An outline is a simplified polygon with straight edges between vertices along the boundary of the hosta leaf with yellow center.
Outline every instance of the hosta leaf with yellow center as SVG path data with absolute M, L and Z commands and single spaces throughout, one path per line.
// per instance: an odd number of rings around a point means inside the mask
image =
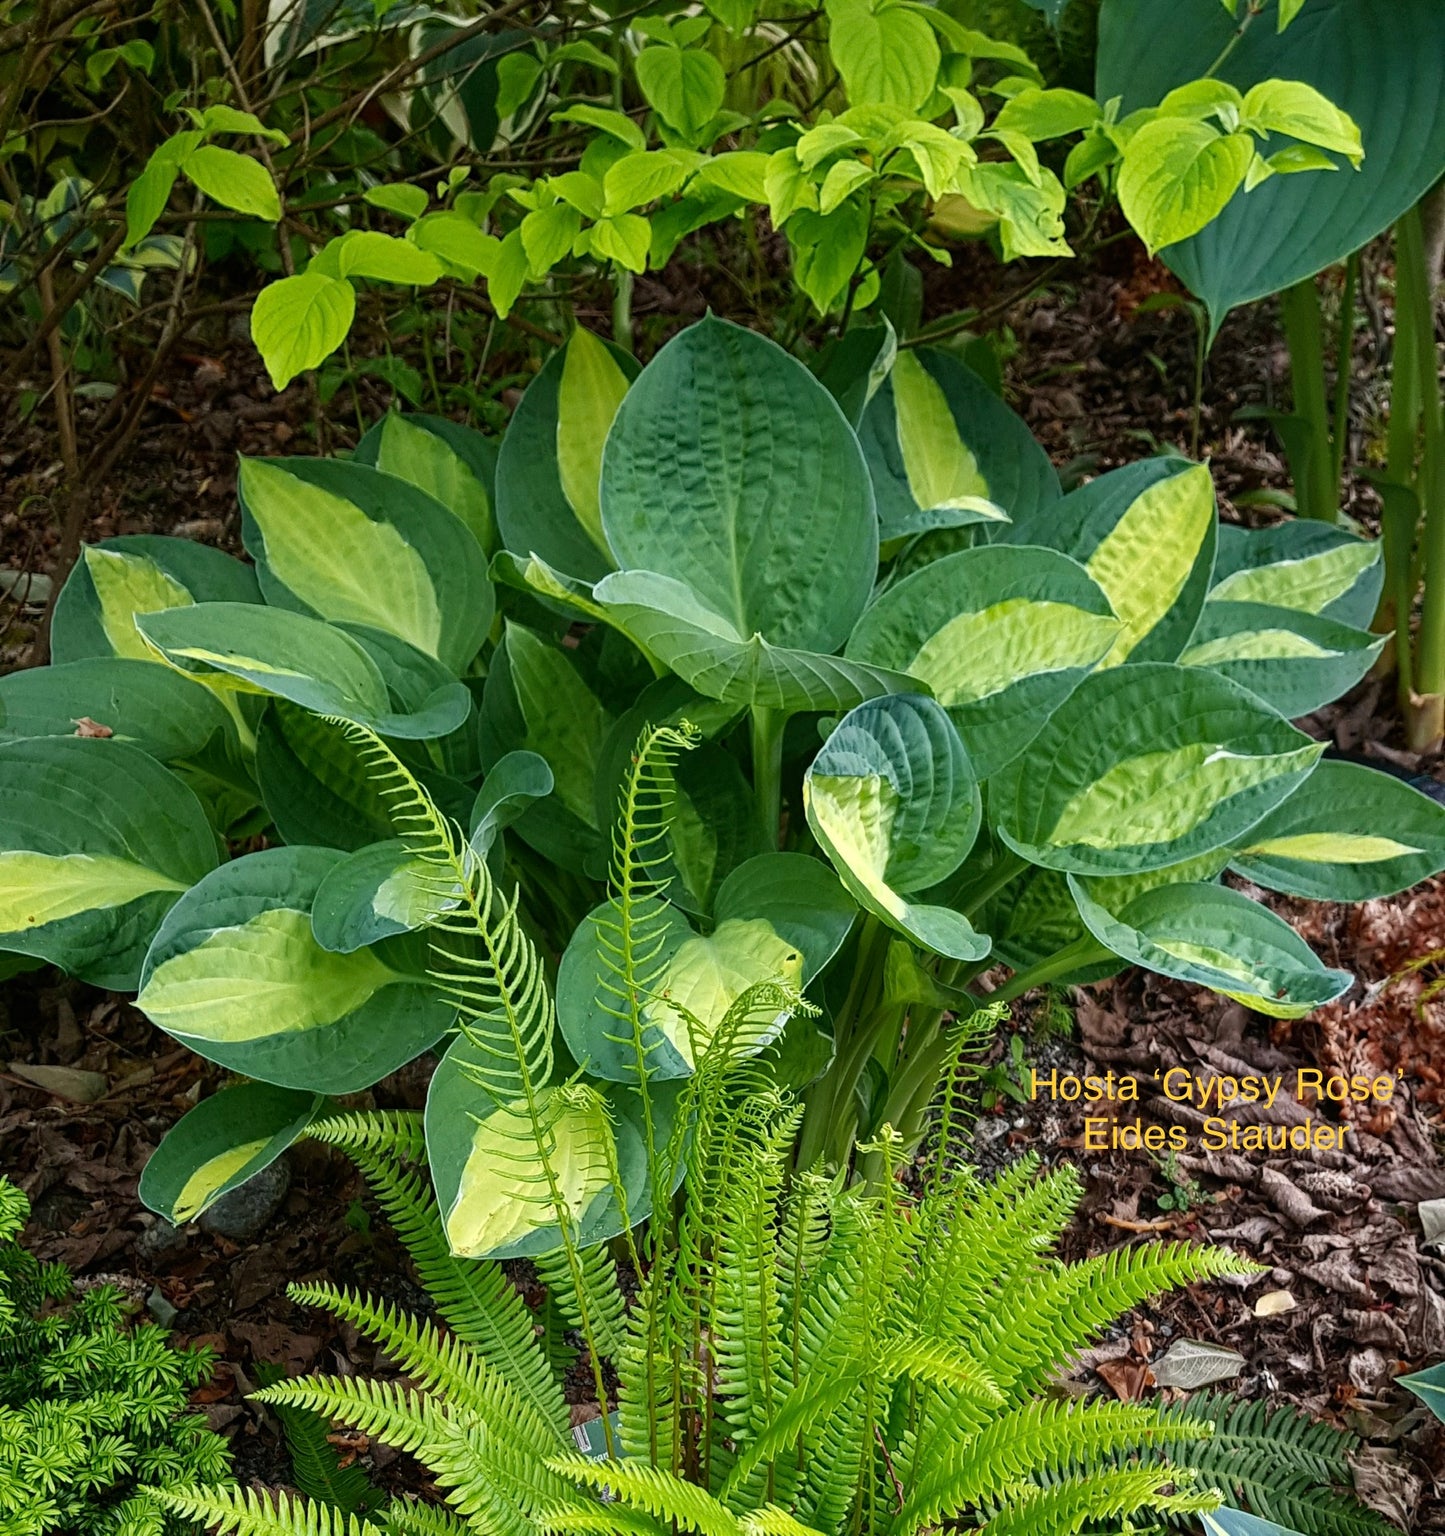
M 1291 1002 L 1259 989 L 1263 980 L 1227 953 L 1211 946 L 1192 944 L 1182 941 L 1155 941 L 1159 950 L 1184 962 L 1237 978 L 1241 984 L 1241 990 L 1215 987 L 1222 995 L 1266 1016 L 1284 1019 L 1303 1018 L 1320 1005 L 1314 1001 Z
M 490 549 L 494 540 L 492 508 L 487 490 L 468 465 L 441 437 L 394 411 L 387 415 L 381 429 L 376 468 L 413 484 L 450 510 L 468 527 L 484 551 Z
M 554 1225 L 557 1215 L 540 1167 L 532 1120 L 523 1103 L 497 1108 L 477 1122 L 455 1197 L 444 1218 L 451 1251 L 463 1258 L 480 1258 L 521 1238 L 534 1229 Z M 555 1088 L 539 1094 L 539 1113 L 549 1128 L 551 1170 L 563 1203 L 574 1221 L 580 1221 L 596 1198 L 609 1188 L 607 1141 L 610 1132 L 602 1102 L 592 1097 L 558 1106 L 552 1102 Z
M 56 855 L 24 850 L 0 851 L 0 932 L 18 932 L 63 920 L 90 910 L 119 907 L 153 892 L 185 890 L 185 883 L 133 862 L 118 857 L 77 853 Z
M 584 329 L 577 326 L 567 344 L 558 388 L 556 442 L 558 472 L 564 495 L 585 532 L 610 563 L 613 558 L 602 528 L 599 494 L 603 445 L 630 383 L 604 344 Z
M 1211 475 L 1205 466 L 1196 466 L 1149 486 L 1136 498 L 1086 561 L 1086 570 L 1104 591 L 1124 627 L 1102 666 L 1121 664 L 1177 602 L 1190 576 L 1215 518 Z
M 907 905 L 886 881 L 891 828 L 898 806 L 898 795 L 883 776 L 833 776 L 813 773 L 808 780 L 808 804 L 811 815 L 852 876 L 874 901 L 895 917 L 902 917 Z
M 1242 851 L 1245 856 L 1268 856 L 1317 863 L 1366 864 L 1403 856 L 1420 855 L 1423 849 L 1401 843 L 1389 837 L 1339 832 L 1322 832 L 1270 837 L 1254 843 Z
M 997 694 L 1021 678 L 1090 665 L 1108 653 L 1122 628 L 1116 619 L 1058 602 L 1013 598 L 984 609 L 955 615 L 924 643 L 905 670 L 927 684 L 944 706 L 980 700 Z
M 804 961 L 800 950 L 777 934 L 769 922 L 761 919 L 732 919 L 721 923 L 711 936 L 694 935 L 683 942 L 668 961 L 655 994 L 643 1007 L 647 1021 L 658 1028 L 691 1068 L 728 1011 L 749 988 L 770 980 L 800 988 Z M 740 1030 L 739 1045 L 759 1048 L 786 1023 L 787 1015 L 769 1007 L 749 1016 Z
M 206 1209 L 216 1192 L 267 1147 L 272 1138 L 265 1136 L 229 1149 L 206 1162 L 189 1177 L 175 1200 L 172 1219 L 178 1225 L 191 1221 Z
M 313 1029 L 336 1022 L 365 1003 L 379 989 L 402 978 L 365 949 L 349 954 L 334 954 L 322 949 L 313 937 L 309 913 L 284 907 L 263 911 L 240 926 L 220 928 L 193 947 L 156 965 L 137 999 L 137 1005 L 157 1025 L 175 1035 L 224 1042 L 242 1042 Z
M 1341 653 L 1324 647 L 1293 631 L 1282 629 L 1262 629 L 1219 636 L 1188 648 L 1179 658 L 1180 664 L 1188 666 L 1209 666 L 1231 661 L 1291 659 L 1328 659 Z
M 900 352 L 893 365 L 892 378 L 898 440 L 911 493 L 921 509 L 966 508 L 977 510 L 979 501 L 988 502 L 989 487 L 972 452 L 962 438 L 942 387 L 911 352 Z
M 355 504 L 262 460 L 241 459 L 240 485 L 247 509 L 265 540 L 265 563 L 290 592 L 326 619 L 368 625 L 398 636 L 430 656 L 437 656 L 442 636 L 442 620 L 434 584 L 420 554 L 393 525 L 371 519 Z
M 1208 601 L 1255 602 L 1317 614 L 1346 593 L 1381 556 L 1378 543 L 1353 540 L 1315 554 L 1239 569 L 1222 578 L 1209 592 Z
M 1049 837 L 1058 845 L 1077 844 L 1096 849 L 1114 849 L 1171 842 L 1182 837 L 1204 821 L 1219 802 L 1280 777 L 1298 772 L 1319 758 L 1323 745 L 1309 745 L 1290 752 L 1257 756 L 1241 754 L 1216 744 L 1194 743 L 1182 747 L 1142 754 L 1121 760 L 1065 803 Z
M 193 604 L 192 593 L 152 561 L 138 555 L 88 545 L 82 556 L 97 598 L 103 630 L 116 655 L 134 659 L 155 661 L 155 654 L 135 628 L 134 615 Z

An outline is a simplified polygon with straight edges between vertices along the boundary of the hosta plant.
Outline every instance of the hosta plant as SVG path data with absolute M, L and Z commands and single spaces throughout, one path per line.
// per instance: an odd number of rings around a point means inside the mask
M 842 1163 L 886 1121 L 914 1142 L 938 1080 L 949 1014 L 968 1014 L 985 970 L 1010 966 L 1002 996 L 1138 964 L 1287 1017 L 1306 1013 L 1351 985 L 1265 906 L 1220 880 L 1225 870 L 1291 895 L 1352 902 L 1396 892 L 1445 867 L 1445 809 L 1390 776 L 1322 758 L 1323 746 L 1289 722 L 1349 689 L 1377 655 L 1378 545 L 1321 523 L 1221 527 L 1208 468 L 1167 454 L 1112 471 L 1068 494 L 1022 423 L 980 379 L 940 350 L 895 350 L 887 327 L 851 331 L 813 373 L 768 340 L 713 318 L 684 330 L 643 369 L 580 329 L 535 377 L 500 445 L 433 417 L 387 416 L 348 460 L 243 460 L 239 483 L 247 563 L 182 540 L 126 536 L 88 548 L 56 605 L 53 667 L 0 679 L 0 946 L 125 991 L 161 1029 L 256 1085 L 181 1122 L 146 1197 L 183 1219 L 278 1153 L 329 1095 L 355 1092 L 434 1047 L 445 1051 L 427 1115 L 435 1177 L 465 1161 L 475 1087 L 455 1059 L 465 1009 L 434 963 L 453 916 L 436 914 L 373 745 L 428 792 L 502 903 L 519 889 L 540 976 L 557 971 L 549 1082 L 580 1073 L 624 1119 L 627 1177 L 645 1181 L 645 1136 L 624 1108 L 640 1034 L 658 1082 L 686 1083 L 705 1039 L 753 984 L 783 983 L 809 1001 L 769 1013 L 753 1041 L 807 1097 L 800 1161 Z M 500 1219 L 464 1251 L 528 1251 L 532 1222 Z
M 14 1185 L 0 1179 L 0 1530 L 13 1536 L 181 1536 L 198 1528 L 159 1501 L 162 1490 L 174 1486 L 218 1485 L 230 1481 L 227 1444 L 209 1429 L 202 1414 L 187 1411 L 189 1392 L 209 1376 L 208 1352 L 174 1349 L 154 1324 L 128 1327 L 122 1295 L 111 1286 L 98 1286 L 78 1295 L 64 1266 L 41 1263 L 16 1240 L 29 1214 L 29 1203 Z
M 1047 1391 L 1051 1377 L 1124 1308 L 1171 1286 L 1250 1270 L 1225 1249 L 1156 1242 L 1067 1265 L 1047 1253 L 1080 1198 L 1072 1169 L 1046 1174 L 1028 1157 L 990 1184 L 937 1163 L 914 1197 L 897 1180 L 900 1140 L 886 1127 L 875 1146 L 887 1173 L 873 1194 L 819 1172 L 788 1177 L 798 1112 L 739 1047 L 738 1018 L 707 1045 L 686 1091 L 691 1136 L 669 1140 L 663 1183 L 683 1164 L 680 1216 L 664 1206 L 624 1253 L 637 1287 L 628 1301 L 607 1250 L 582 1246 L 571 1228 L 543 1271 L 598 1369 L 600 1417 L 574 1430 L 559 1376 L 572 1356 L 554 1328 L 537 1328 L 501 1269 L 448 1254 L 439 1213 L 415 1164 L 424 1138 L 413 1116 L 350 1115 L 316 1123 L 313 1134 L 352 1150 L 411 1249 L 447 1327 L 324 1281 L 292 1287 L 295 1301 L 323 1307 L 379 1344 L 405 1378 L 318 1377 L 290 1380 L 257 1394 L 270 1406 L 319 1414 L 410 1452 L 428 1469 L 449 1508 L 394 1501 L 383 1518 L 393 1533 L 696 1533 L 700 1536 L 911 1536 L 940 1526 L 1001 1536 L 1069 1536 L 1163 1520 L 1182 1528 L 1248 1490 L 1257 1510 L 1314 1536 L 1384 1536 L 1385 1524 L 1330 1482 L 1348 1482 L 1344 1438 L 1299 1417 L 1204 1397 L 1178 1408 L 1076 1400 Z M 239 1536 L 357 1532 L 363 1528 L 325 1507 L 247 1490 L 167 1493 L 172 1508 Z M 952 1157 L 953 1105 L 948 1106 L 939 1157 Z M 535 1160 L 550 1165 L 554 1148 L 539 1141 Z

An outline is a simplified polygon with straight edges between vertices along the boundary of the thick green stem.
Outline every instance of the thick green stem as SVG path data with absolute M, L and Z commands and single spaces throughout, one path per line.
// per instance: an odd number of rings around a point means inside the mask
M 1084 936 L 1013 976 L 1008 982 L 988 995 L 988 1001 L 1005 1002 L 1012 1001 L 1032 989 L 1110 958 L 1112 953 L 1089 935 Z
M 752 711 L 752 730 L 753 784 L 760 830 L 765 850 L 774 851 L 779 847 L 781 813 L 781 784 L 783 737 L 787 717 L 782 712 L 755 706 Z
M 635 276 L 630 270 L 615 264 L 615 287 L 613 305 L 612 328 L 614 343 L 630 354 L 634 351 L 634 335 L 632 309 Z
M 963 893 L 963 903 L 960 908 L 962 914 L 971 921 L 990 899 L 1010 884 L 1030 867 L 1027 860 L 1008 849 L 998 855 L 982 882 L 976 889 L 970 888 Z
M 1297 507 L 1301 516 L 1333 522 L 1338 516 L 1338 485 L 1331 483 L 1333 460 L 1329 434 L 1330 415 L 1324 367 L 1324 328 L 1317 287 L 1312 277 L 1287 288 L 1281 296 L 1281 311 L 1290 356 L 1294 414 L 1306 425 L 1304 461 L 1293 464 Z
M 1361 256 L 1358 250 L 1347 259 L 1341 302 L 1336 351 L 1336 380 L 1332 434 L 1332 484 L 1338 492 L 1343 476 L 1348 439 L 1350 390 L 1352 381 L 1355 302 Z

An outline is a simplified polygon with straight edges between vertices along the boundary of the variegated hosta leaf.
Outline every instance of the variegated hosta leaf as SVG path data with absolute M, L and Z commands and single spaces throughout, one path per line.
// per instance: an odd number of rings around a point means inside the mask
M 1380 542 L 1364 540 L 1342 528 L 1311 519 L 1291 519 L 1265 529 L 1247 530 L 1232 526 L 1220 529 L 1218 560 L 1208 602 L 1265 604 L 1320 616 L 1355 628 L 1366 629 L 1375 613 L 1383 580 Z
M 362 437 L 352 458 L 408 482 L 453 512 L 469 529 L 484 553 L 490 553 L 496 542 L 492 502 L 497 460 L 497 444 L 477 431 L 439 416 L 391 411 L 384 416 Z
M 150 939 L 180 896 L 217 864 L 217 838 L 196 796 L 181 780 L 137 747 L 121 742 L 70 736 L 29 739 L 0 747 L 0 950 L 40 957 L 96 985 L 118 990 L 134 989 Z
M 865 612 L 845 649 L 848 658 L 907 673 L 924 683 L 950 714 L 980 778 L 988 778 L 1019 753 L 1082 678 L 1109 653 L 1122 629 L 1102 591 L 1077 562 L 1054 550 L 1028 546 L 994 545 L 945 556 L 888 588 Z
M 410 853 L 403 842 L 394 839 L 368 845 L 343 858 L 324 876 L 314 898 L 311 914 L 312 934 L 324 950 L 347 955 L 387 937 L 424 928 L 439 910 L 434 877 L 428 878 L 430 866 Z
M 256 778 L 263 802 L 284 842 L 294 845 L 314 845 L 354 851 L 395 835 L 384 795 L 368 773 L 364 760 L 341 726 L 282 700 L 273 700 L 258 728 L 255 762 Z
M 222 552 L 187 539 L 147 535 L 117 537 L 84 547 L 57 601 L 52 628 L 52 655 L 56 664 L 94 657 L 118 656 L 155 663 L 156 657 L 135 629 L 135 615 L 198 602 L 218 601 L 259 603 L 261 598 L 254 570 Z
M 476 795 L 468 821 L 468 836 L 471 847 L 485 858 L 501 832 L 527 811 L 535 801 L 545 799 L 555 789 L 555 777 L 546 759 L 532 751 L 520 750 L 507 753 L 493 763 Z
M 1302 788 L 1244 838 L 1231 863 L 1239 874 L 1271 890 L 1324 901 L 1360 901 L 1393 895 L 1445 869 L 1445 806 L 1393 776 L 1366 767 L 1328 760 L 1322 761 Z
M 847 889 L 870 913 L 923 947 L 962 960 L 979 960 L 988 953 L 989 943 L 957 911 L 908 900 L 909 895 L 943 880 L 957 868 L 972 847 L 979 828 L 981 804 L 977 782 L 963 744 L 946 713 L 933 700 L 917 695 L 899 695 L 859 705 L 838 724 L 804 775 L 804 799 L 809 824 Z
M 165 666 L 119 656 L 98 656 L 43 668 L 28 668 L 0 677 L 0 743 L 49 736 L 74 737 L 81 719 L 110 732 L 110 739 L 131 743 L 163 762 L 199 755 L 213 737 L 227 729 L 227 716 L 212 692 Z
M 320 459 L 263 460 L 242 458 L 238 487 L 243 513 L 243 536 L 268 602 L 334 621 L 365 625 L 395 635 L 459 673 L 476 655 L 490 627 L 494 601 L 480 544 L 455 514 L 412 484 L 360 463 Z
M 481 722 L 482 758 L 490 772 L 508 752 L 527 751 L 542 757 L 553 775 L 553 792 L 525 811 L 515 822 L 518 835 L 545 857 L 579 873 L 606 866 L 606 837 L 597 807 L 596 778 L 599 755 L 614 719 L 563 649 L 524 626 L 508 622 L 503 646 L 494 654 L 486 683 Z
M 1217 523 L 1212 482 L 1208 469 L 1179 458 L 1148 459 L 1104 474 L 1041 512 L 1000 533 L 1003 543 L 1044 545 L 1061 551 L 1081 563 L 1105 594 L 1124 627 L 1102 667 L 1132 661 L 1174 661 L 1195 629 L 1214 567 Z
M 1300 611 L 1255 602 L 1208 601 L 1191 641 L 1179 659 L 1181 665 L 1207 667 L 1244 685 L 1289 719 L 1298 718 L 1343 695 L 1364 676 L 1384 645 L 1384 637 Z
M 556 350 L 527 388 L 510 421 L 498 456 L 496 510 L 499 530 L 504 547 L 522 560 L 534 555 L 558 571 L 590 583 L 599 579 L 616 564 L 604 540 L 596 539 L 568 500 L 559 453 L 563 379 L 572 348 Z M 598 398 L 586 387 L 588 371 L 608 377 L 593 355 L 591 370 L 581 368 L 582 358 L 572 356 L 573 376 L 567 390 L 569 420 L 587 416 L 585 400 Z M 625 383 L 636 378 L 639 368 L 633 357 L 605 342 L 599 344 Z M 567 476 L 576 485 L 582 449 L 574 456 L 569 449 Z M 587 439 L 596 452 L 594 419 Z
M 1120 875 L 1161 868 L 1218 848 L 1238 845 L 1244 834 L 1291 794 L 1311 771 L 1323 749 L 1241 686 L 1205 669 L 1147 663 L 1091 674 L 1057 710 L 1026 751 L 990 782 L 990 813 L 1003 840 L 1030 861 L 1069 872 Z
M 173 907 L 147 954 L 137 1005 L 156 1025 L 203 1056 L 247 1076 L 282 1086 L 334 1094 L 360 1091 L 435 1044 L 452 1023 L 456 1010 L 426 982 L 424 944 L 402 949 L 401 940 L 340 955 L 323 949 L 312 933 L 311 908 L 322 879 L 346 856 L 332 849 L 288 847 L 247 855 L 212 872 Z
M 472 706 L 466 687 L 456 682 L 432 695 L 419 713 L 395 713 L 383 673 L 361 642 L 339 628 L 284 608 L 211 602 L 142 616 L 136 623 L 146 639 L 165 659 L 188 674 L 236 691 L 277 696 L 316 713 L 342 716 L 394 737 L 426 739 L 445 735 L 461 726 Z
M 1114 881 L 1069 876 L 1069 884 L 1082 919 L 1096 939 L 1119 957 L 1167 976 L 1211 988 L 1271 1017 L 1299 1018 L 1344 993 L 1355 980 L 1349 972 L 1327 969 L 1287 923 L 1237 891 L 1215 884 L 1165 884 L 1135 896 L 1111 889 Z
M 768 645 L 827 655 L 840 648 L 869 597 L 877 572 L 878 530 L 871 485 L 859 442 L 831 394 L 797 361 L 766 338 L 711 317 L 677 335 L 650 362 L 624 399 L 606 443 L 601 484 L 602 524 L 621 570 L 653 571 L 695 593 L 699 610 L 725 618 L 728 632 L 744 642 L 760 635 Z
M 253 1082 L 227 1088 L 205 1099 L 172 1126 L 146 1164 L 139 1185 L 139 1196 L 150 1209 L 179 1226 L 195 1219 L 220 1198 L 264 1169 L 297 1140 L 325 1105 L 324 1097 L 310 1092 Z
M 575 328 L 565 347 L 557 397 L 556 456 L 560 484 L 569 507 L 599 552 L 610 561 L 611 555 L 603 530 L 599 497 L 603 451 L 610 428 L 631 383 L 631 374 L 625 373 L 607 345 L 579 326 Z
M 651 571 L 629 570 L 605 577 L 593 590 L 608 619 L 701 694 L 743 707 L 758 706 L 788 713 L 847 709 L 867 698 L 916 688 L 917 684 L 903 675 L 831 655 L 777 646 L 756 632 L 745 638 L 727 618 L 711 609 L 684 583 Z
M 729 1008 L 750 988 L 769 980 L 801 989 L 823 969 L 845 940 L 857 909 L 819 860 L 796 854 L 763 854 L 737 867 L 718 890 L 713 930 L 706 935 L 696 933 L 681 912 L 652 896 L 634 922 L 644 936 L 637 945 L 645 990 L 643 1046 L 650 1076 L 662 1080 L 688 1075 Z M 558 1021 L 571 1053 L 592 1074 L 619 1082 L 637 1081 L 637 1048 L 619 974 L 621 936 L 615 907 L 605 902 L 575 931 L 560 965 L 557 992 Z M 757 1051 L 772 1041 L 788 1021 L 788 1014 L 768 1006 L 745 1021 L 747 1044 Z
M 1087 933 L 1063 873 L 1035 866 L 1027 870 L 981 907 L 975 919 L 992 937 L 991 957 L 1021 972 L 1085 937 Z M 1057 979 L 1064 985 L 1085 985 L 1114 974 L 1122 965 L 1112 961 L 1086 967 Z
M 938 348 L 922 348 L 898 353 L 889 376 L 870 401 L 859 430 L 875 492 L 883 542 L 932 530 L 978 523 L 997 525 L 1031 515 L 1060 498 L 1058 479 L 1047 457 L 1022 420 L 972 371 Z
M 607 1241 L 647 1216 L 651 1197 L 647 1147 L 640 1105 L 634 1093 L 607 1085 L 572 1095 L 556 1087 L 542 1088 L 536 1096 L 536 1122 L 523 1103 L 499 1105 L 477 1083 L 468 1066 L 478 1051 L 463 1035 L 451 1045 L 431 1078 L 425 1116 L 428 1159 L 451 1250 L 461 1257 L 499 1259 L 549 1253 L 562 1246 L 562 1236 L 537 1147 L 538 1133 L 545 1141 L 574 1240 L 584 1247 Z M 653 1141 L 659 1153 L 665 1149 L 671 1130 L 675 1094 L 660 1082 L 651 1093 Z M 626 1211 L 621 1211 L 612 1176 L 613 1168 L 621 1182 Z

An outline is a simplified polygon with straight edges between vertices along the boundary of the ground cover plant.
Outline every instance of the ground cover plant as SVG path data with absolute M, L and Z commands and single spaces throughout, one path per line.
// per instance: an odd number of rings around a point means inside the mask
M 122 1294 L 105 1285 L 78 1294 L 64 1265 L 42 1265 L 16 1239 L 29 1214 L 29 1202 L 8 1180 L 0 1180 L 0 1527 L 13 1536 L 41 1536 L 53 1532 L 85 1536 L 181 1536 L 200 1527 L 170 1512 L 160 1496 L 167 1487 L 218 1487 L 230 1481 L 226 1442 L 209 1430 L 202 1415 L 185 1411 L 190 1390 L 209 1376 L 210 1360 L 205 1351 L 173 1349 L 156 1325 L 128 1326 Z

